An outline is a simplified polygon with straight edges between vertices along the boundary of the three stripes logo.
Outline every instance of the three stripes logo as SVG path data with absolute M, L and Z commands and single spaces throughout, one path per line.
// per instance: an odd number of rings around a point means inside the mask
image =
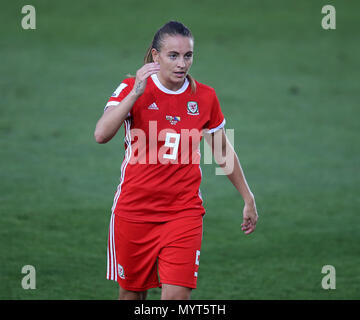
M 148 107 L 149 110 L 159 110 L 159 109 L 155 102 L 150 105 Z

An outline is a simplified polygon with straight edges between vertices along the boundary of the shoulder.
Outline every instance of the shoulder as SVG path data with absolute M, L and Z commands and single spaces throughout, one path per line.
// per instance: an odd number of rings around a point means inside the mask
M 133 87 L 133 86 L 135 82 L 135 78 L 129 77 L 130 78 L 126 78 L 122 80 L 120 84 L 118 84 L 117 89 L 118 90 L 123 91 L 121 90 L 127 87 Z
M 117 87 L 113 93 L 111 97 L 112 98 L 117 98 L 120 96 L 121 98 L 121 95 L 120 95 L 124 90 L 124 93 L 128 93 L 132 88 L 134 86 L 135 78 L 125 78 Z
M 133 86 L 135 82 L 135 77 L 127 77 L 129 78 L 125 78 L 122 82 L 122 83 L 127 85 L 129 86 Z
M 202 94 L 213 96 L 217 95 L 214 88 L 210 86 L 200 82 L 196 80 L 195 81 L 196 83 L 197 93 Z
M 216 92 L 214 88 L 210 86 L 200 82 L 199 83 L 196 79 L 195 81 L 196 85 L 196 89 L 195 96 L 202 101 L 203 101 L 210 104 L 216 103 L 218 100 Z

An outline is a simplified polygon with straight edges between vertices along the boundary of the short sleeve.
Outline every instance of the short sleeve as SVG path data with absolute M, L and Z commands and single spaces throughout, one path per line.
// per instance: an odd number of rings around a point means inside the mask
M 118 104 L 120 102 L 129 94 L 132 89 L 133 85 L 133 80 L 132 82 L 130 78 L 129 79 L 125 79 L 116 89 L 108 100 L 105 106 L 104 111 L 110 106 L 114 106 Z M 130 117 L 130 112 L 129 115 Z
M 220 104 L 214 89 L 213 94 L 212 101 L 211 105 L 210 118 L 207 124 L 207 133 L 212 133 L 224 127 L 226 122 L 220 106 Z

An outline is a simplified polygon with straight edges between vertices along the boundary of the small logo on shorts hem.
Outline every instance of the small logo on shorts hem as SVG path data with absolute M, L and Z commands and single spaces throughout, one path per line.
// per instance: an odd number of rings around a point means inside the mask
M 124 269 L 119 263 L 118 265 L 118 274 L 121 279 L 125 279 Z

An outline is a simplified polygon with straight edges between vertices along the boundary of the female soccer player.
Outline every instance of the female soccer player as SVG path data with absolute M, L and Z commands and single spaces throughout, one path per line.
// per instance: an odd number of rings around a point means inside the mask
M 255 230 L 258 217 L 254 197 L 247 183 L 237 156 L 226 136 L 224 130 L 225 120 L 214 89 L 195 80 L 188 73 L 193 61 L 193 52 L 194 40 L 190 30 L 181 23 L 174 21 L 170 21 L 157 31 L 145 57 L 145 64 L 136 72 L 136 76 L 125 79 L 117 88 L 106 104 L 104 113 L 97 123 L 94 135 L 97 143 L 105 143 L 112 139 L 123 123 L 125 128 L 125 154 L 121 169 L 120 183 L 115 193 L 109 230 L 107 258 L 107 279 L 117 281 L 120 286 L 120 299 L 145 299 L 147 290 L 154 287 L 162 287 L 161 299 L 190 299 L 191 290 L 196 288 L 202 236 L 203 217 L 205 213 L 199 188 L 201 181 L 200 156 L 199 144 L 203 135 L 211 147 L 214 157 L 244 200 L 242 231 L 247 235 Z

